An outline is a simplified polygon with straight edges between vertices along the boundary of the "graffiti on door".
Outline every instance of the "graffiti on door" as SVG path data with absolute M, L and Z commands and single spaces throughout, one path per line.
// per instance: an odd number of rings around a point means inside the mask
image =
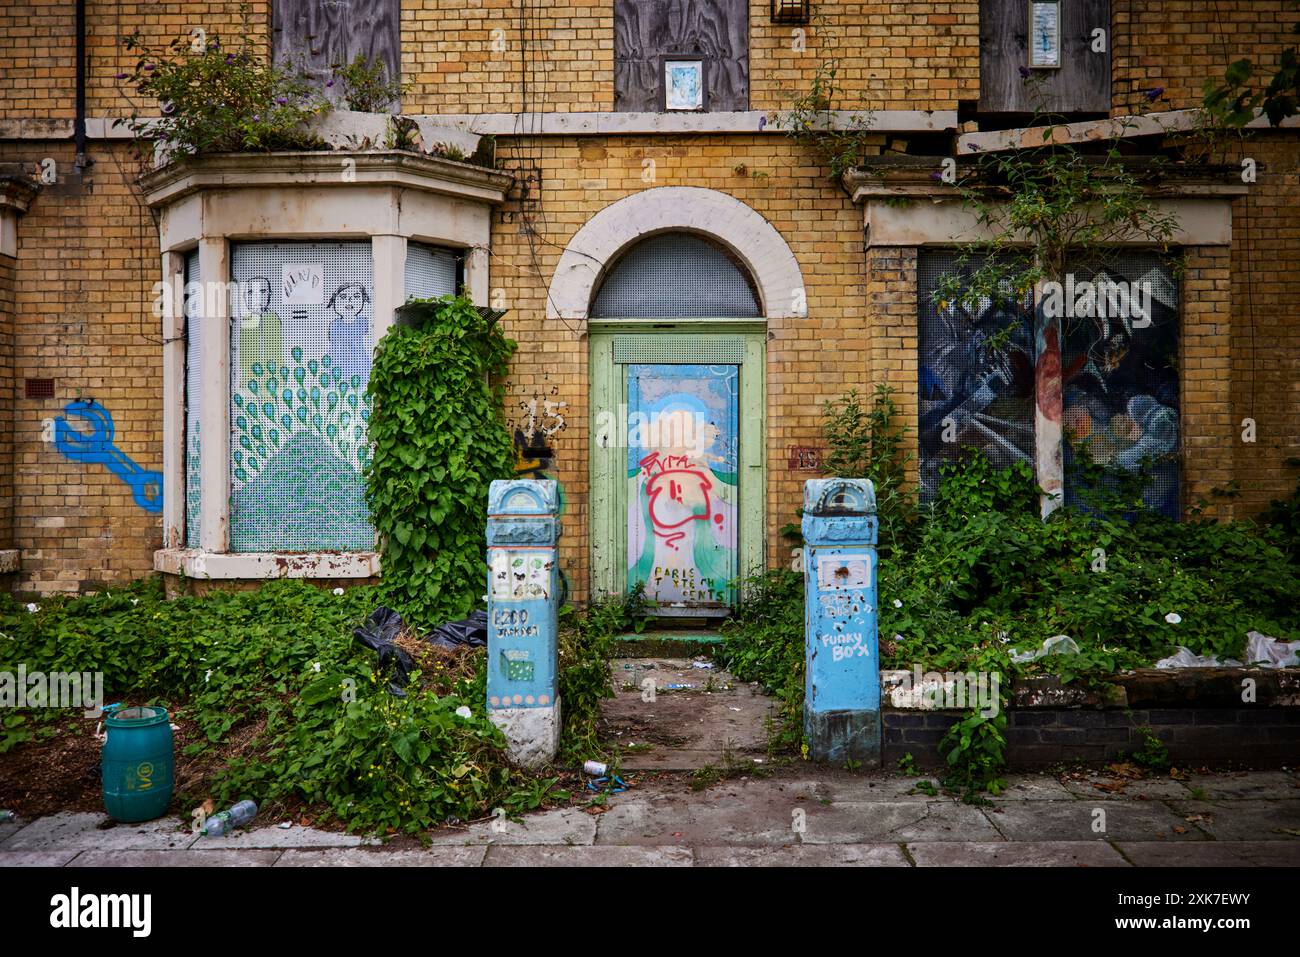
M 734 365 L 628 365 L 628 588 L 644 582 L 647 598 L 658 603 L 661 609 L 726 606 L 730 601 L 729 585 L 736 573 L 739 367 Z

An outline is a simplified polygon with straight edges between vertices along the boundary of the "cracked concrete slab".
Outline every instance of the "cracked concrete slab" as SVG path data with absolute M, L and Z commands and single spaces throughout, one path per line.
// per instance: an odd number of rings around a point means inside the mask
M 1171 807 L 1183 818 L 1197 818 L 1185 825 L 1198 827 L 1218 841 L 1271 840 L 1300 842 L 1300 800 L 1273 801 L 1269 800 L 1210 801 L 1171 802 Z
M 620 801 L 599 817 L 596 844 L 705 846 L 734 844 L 739 846 L 789 843 L 794 839 L 792 810 L 800 806 L 785 795 L 749 795 L 743 799 L 728 792 L 707 791 L 687 794 L 663 794 Z
M 722 867 L 820 867 L 827 866 L 906 867 L 911 866 L 898 844 L 830 844 L 824 845 L 796 844 L 762 847 L 700 847 L 695 852 L 697 866 Z
M 1170 840 L 1187 841 L 1204 840 L 1206 836 L 1161 802 L 1107 800 L 1077 800 L 1069 802 L 1009 802 L 986 811 L 988 818 L 1005 838 L 1012 841 L 1078 841 L 1101 840 L 1138 841 Z M 1104 830 L 1094 830 L 1094 822 L 1104 826 Z M 1104 811 L 1104 818 L 1094 814 L 1096 810 Z
M 809 810 L 801 838 L 804 844 L 828 844 L 926 841 L 956 841 L 974 838 L 996 841 L 1001 837 L 977 808 L 946 799 L 933 800 L 887 801 L 867 803 L 838 803 Z
M 194 835 L 182 829 L 176 819 L 166 818 L 135 824 L 113 824 L 105 814 L 84 812 L 64 812 L 40 819 L 27 825 L 0 844 L 0 850 L 61 850 L 73 848 L 83 850 L 183 849 L 194 842 Z
M 433 847 L 422 849 L 350 848 L 331 848 L 314 850 L 290 849 L 280 854 L 275 866 L 284 867 L 476 867 L 481 865 L 487 849 L 485 845 L 465 847 Z
M 519 821 L 488 821 L 431 835 L 432 843 L 439 846 L 458 845 L 588 845 L 594 842 L 596 831 L 596 822 L 592 816 L 576 808 L 563 808 L 531 814 Z
M 1300 866 L 1300 841 L 1207 841 L 1170 844 L 1153 842 L 1131 843 L 1120 842 L 1117 847 L 1137 867 L 1295 867 Z
M 695 860 L 691 849 L 686 847 L 662 846 L 501 846 L 494 845 L 487 850 L 484 866 L 575 867 L 630 867 L 693 866 Z
M 996 802 L 1030 800 L 1071 800 L 1071 792 L 1054 776 L 1043 774 L 1013 774 L 1005 776 L 1004 781 L 1007 787 L 995 800 Z
M 960 867 L 1015 867 L 1026 866 L 1049 867 L 1123 867 L 1130 866 L 1114 848 L 1102 841 L 1039 841 L 1025 843 L 1003 842 L 982 842 L 912 843 L 906 848 L 918 866 Z
M 1169 778 L 1156 778 L 1130 779 L 1101 772 L 1087 774 L 1083 779 L 1067 778 L 1063 786 L 1070 794 L 1086 800 L 1096 799 L 1133 800 L 1169 800 L 1188 799 L 1189 792 L 1182 782 Z

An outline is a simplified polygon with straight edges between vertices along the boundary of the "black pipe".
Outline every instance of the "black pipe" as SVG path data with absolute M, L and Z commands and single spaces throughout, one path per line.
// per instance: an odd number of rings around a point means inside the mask
M 76 68 L 75 115 L 74 136 L 76 157 L 75 166 L 79 173 L 88 166 L 87 149 L 85 88 L 86 86 L 86 0 L 76 0 L 75 26 L 76 36 Z

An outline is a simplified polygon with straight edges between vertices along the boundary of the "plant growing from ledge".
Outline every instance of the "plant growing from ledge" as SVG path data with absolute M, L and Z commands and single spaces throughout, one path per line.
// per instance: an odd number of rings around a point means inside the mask
M 346 64 L 335 64 L 332 69 L 333 81 L 340 85 L 343 100 L 348 109 L 363 112 L 387 112 L 400 101 L 401 97 L 411 86 L 388 78 L 385 66 L 382 62 L 372 61 L 363 54 L 359 54 Z
M 304 128 L 309 119 L 329 111 L 330 105 L 306 76 L 272 64 L 254 50 L 248 36 L 247 8 L 238 43 L 228 46 L 220 35 L 196 36 L 175 40 L 162 50 L 147 46 L 137 34 L 124 38 L 124 47 L 137 57 L 133 72 L 118 74 L 117 79 L 133 83 L 138 93 L 157 104 L 162 116 L 154 116 L 155 109 L 136 110 L 128 120 L 118 120 L 143 140 L 156 142 L 166 154 L 185 155 L 238 152 L 261 152 L 324 149 L 324 142 Z

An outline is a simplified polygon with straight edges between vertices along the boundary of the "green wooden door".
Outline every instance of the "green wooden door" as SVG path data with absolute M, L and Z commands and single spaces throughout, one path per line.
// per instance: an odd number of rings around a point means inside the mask
M 623 595 L 641 583 L 661 616 L 713 616 L 726 614 L 734 600 L 734 581 L 762 568 L 765 488 L 764 370 L 763 335 L 753 323 L 657 324 L 654 330 L 625 326 L 592 332 L 591 372 L 592 382 L 591 544 L 594 595 Z

